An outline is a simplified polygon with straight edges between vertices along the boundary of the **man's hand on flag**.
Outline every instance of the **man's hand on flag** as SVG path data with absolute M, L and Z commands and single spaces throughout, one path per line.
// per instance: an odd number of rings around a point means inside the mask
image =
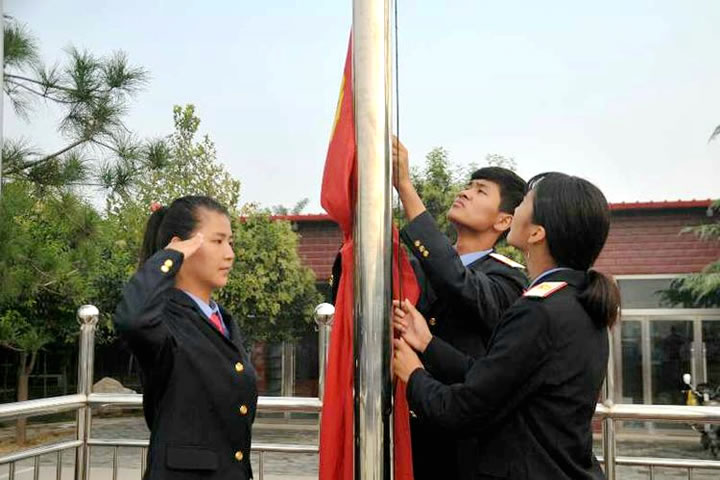
M 393 137 L 393 184 L 395 188 L 399 190 L 404 187 L 412 186 L 410 177 L 409 168 L 408 151 L 395 135 Z

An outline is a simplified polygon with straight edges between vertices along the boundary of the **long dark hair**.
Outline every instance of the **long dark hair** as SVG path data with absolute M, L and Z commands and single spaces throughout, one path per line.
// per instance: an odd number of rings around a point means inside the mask
M 139 261 L 140 267 L 149 258 L 158 251 L 166 247 L 172 238 L 176 236 L 183 240 L 187 240 L 197 227 L 200 220 L 200 216 L 198 210 L 202 208 L 229 216 L 228 209 L 211 197 L 203 196 L 186 196 L 175 199 L 169 207 L 160 206 L 151 215 L 146 225 Z
M 597 324 L 611 327 L 617 319 L 620 306 L 620 294 L 618 286 L 611 277 L 591 268 L 605 244 L 610 229 L 610 215 L 609 206 L 604 195 L 595 185 L 584 179 L 555 172 L 550 172 L 535 176 L 528 183 L 529 190 L 534 191 L 535 195 L 533 203 L 533 224 L 544 226 L 551 256 L 559 266 L 588 272 L 587 283 L 578 297 L 585 309 Z

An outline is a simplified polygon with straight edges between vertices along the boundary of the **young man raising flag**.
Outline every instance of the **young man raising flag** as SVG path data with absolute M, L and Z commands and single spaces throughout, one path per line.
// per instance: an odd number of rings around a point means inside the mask
M 432 333 L 470 356 L 485 355 L 487 342 L 503 313 L 523 292 L 528 283 L 522 265 L 494 251 L 495 245 L 507 235 L 515 208 L 522 202 L 527 184 L 511 170 L 498 167 L 485 167 L 474 172 L 464 189 L 459 192 L 447 214 L 457 233 L 457 240 L 454 245 L 439 229 L 434 219 L 426 209 L 411 181 L 408 163 L 408 153 L 404 146 L 395 139 L 393 147 L 394 181 L 409 223 L 399 234 L 414 256 L 413 266 L 422 292 L 417 307 L 425 317 Z M 446 478 L 456 478 L 457 458 L 474 447 L 472 438 L 459 440 L 450 435 L 413 418 L 411 422 L 413 458 L 413 469 L 416 480 Z

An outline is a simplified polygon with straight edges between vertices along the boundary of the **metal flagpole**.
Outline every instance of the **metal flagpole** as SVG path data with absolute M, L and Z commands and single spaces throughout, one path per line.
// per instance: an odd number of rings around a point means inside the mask
M 391 300 L 391 218 L 390 81 L 391 77 L 390 56 L 390 0 L 353 0 L 353 83 L 358 175 L 358 192 L 355 216 L 354 336 L 355 382 L 355 480 L 385 480 L 391 478 L 390 411 L 392 388 L 390 376 L 391 336 L 389 319 Z

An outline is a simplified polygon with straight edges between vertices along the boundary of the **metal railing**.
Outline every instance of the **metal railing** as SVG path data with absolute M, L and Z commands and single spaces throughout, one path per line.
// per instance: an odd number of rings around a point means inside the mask
M 61 480 L 64 453 L 70 450 L 75 451 L 74 480 L 89 480 L 91 471 L 90 456 L 91 447 L 113 447 L 112 480 L 118 479 L 118 449 L 122 447 L 140 448 L 141 452 L 140 476 L 146 468 L 146 451 L 148 444 L 147 440 L 91 438 L 92 408 L 115 407 L 142 408 L 142 394 L 114 394 L 92 393 L 95 332 L 99 315 L 98 308 L 86 304 L 77 311 L 80 328 L 78 371 L 78 394 L 4 404 L 0 405 L 0 423 L 20 418 L 73 411 L 77 411 L 75 440 L 48 444 L 14 453 L 0 458 L 0 465 L 8 465 L 8 479 L 14 480 L 16 475 L 16 463 L 33 459 L 33 479 L 39 479 L 40 457 L 55 453 L 57 457 L 56 466 L 56 479 Z M 258 399 L 258 413 L 321 413 L 321 399 L 312 397 L 262 397 Z M 305 445 L 264 443 L 255 443 L 251 450 L 259 455 L 258 479 L 264 478 L 265 454 L 273 452 L 318 454 L 318 445 Z
M 94 337 L 98 314 L 96 307 L 84 306 L 77 312 L 81 323 L 80 350 L 78 372 L 78 394 L 19 402 L 0 405 L 0 422 L 26 417 L 72 411 L 77 411 L 77 428 L 76 439 L 41 446 L 14 453 L 0 458 L 0 465 L 8 465 L 8 479 L 14 480 L 16 475 L 16 463 L 30 459 L 34 460 L 33 479 L 39 478 L 40 457 L 52 454 L 57 456 L 56 479 L 61 480 L 63 453 L 70 450 L 75 450 L 74 480 L 88 480 L 90 476 L 90 447 L 113 448 L 112 467 L 112 479 L 118 479 L 118 449 L 130 447 L 141 449 L 141 475 L 145 469 L 147 441 L 131 439 L 107 439 L 91 437 L 92 408 L 114 407 L 137 408 L 142 407 L 142 394 L 108 394 L 91 392 L 93 368 Z M 695 471 L 700 469 L 720 472 L 720 461 L 616 456 L 615 421 L 651 421 L 693 423 L 720 423 L 720 407 L 704 407 L 614 404 L 612 399 L 613 375 L 609 374 L 605 389 L 606 399 L 596 407 L 595 419 L 603 422 L 603 456 L 598 459 L 603 463 L 608 480 L 616 480 L 616 466 L 648 467 L 648 479 L 653 479 L 657 468 L 666 467 L 686 470 L 688 479 L 693 479 Z M 320 398 L 304 397 L 259 397 L 257 411 L 264 413 L 279 413 L 296 412 L 320 414 L 322 409 Z M 251 450 L 259 456 L 258 479 L 264 479 L 265 454 L 270 452 L 318 454 L 318 445 L 272 444 L 256 443 Z M 611 354 L 608 371 L 613 371 Z M 321 339 L 327 339 L 328 335 L 321 335 Z M 323 346 L 319 352 L 327 351 Z
M 657 421 L 674 423 L 715 423 L 720 424 L 720 407 L 703 407 L 617 404 L 613 405 L 611 401 L 606 400 L 603 404 L 598 404 L 594 418 L 603 421 L 603 456 L 597 459 L 604 464 L 607 480 L 614 480 L 618 478 L 616 474 L 617 466 L 648 467 L 648 479 L 653 480 L 655 476 L 655 469 L 659 467 L 667 467 L 686 470 L 688 479 L 693 479 L 696 469 L 710 470 L 717 471 L 720 478 L 720 461 L 704 460 L 616 456 L 615 421 Z

